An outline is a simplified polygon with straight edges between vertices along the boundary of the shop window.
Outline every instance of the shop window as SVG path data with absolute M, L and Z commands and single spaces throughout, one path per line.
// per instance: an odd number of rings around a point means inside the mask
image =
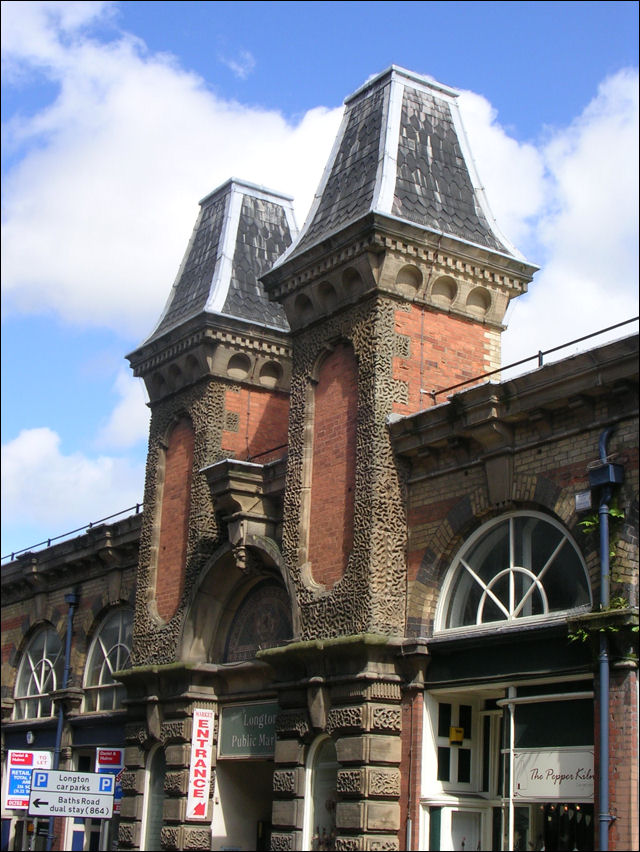
M 85 671 L 85 702 L 84 706 L 85 712 L 117 710 L 121 707 L 125 691 L 123 686 L 115 680 L 114 673 L 129 667 L 132 635 L 133 612 L 127 609 L 120 609 L 110 613 L 103 621 L 92 643 L 88 656 Z
M 161 833 L 163 822 L 164 787 L 166 772 L 166 760 L 163 748 L 159 745 L 150 757 L 147 778 L 147 787 L 144 849 L 151 850 L 158 850 L 162 848 L 161 839 Z
M 56 631 L 51 627 L 41 629 L 33 636 L 23 654 L 16 680 L 14 714 L 15 720 L 51 717 L 54 711 L 51 695 L 62 683 L 64 666 L 63 647 Z
M 481 527 L 465 544 L 454 560 L 444 585 L 436 619 L 439 630 L 480 627 L 486 624 L 504 622 L 516 623 L 526 619 L 546 618 L 553 614 L 591 607 L 591 591 L 585 566 L 575 543 L 567 531 L 551 518 L 535 512 L 517 512 L 493 520 Z
M 336 797 L 338 764 L 335 744 L 330 738 L 324 737 L 316 741 L 310 752 L 305 799 L 306 804 L 305 823 L 303 842 L 304 848 L 312 850 L 334 850 L 336 835 Z

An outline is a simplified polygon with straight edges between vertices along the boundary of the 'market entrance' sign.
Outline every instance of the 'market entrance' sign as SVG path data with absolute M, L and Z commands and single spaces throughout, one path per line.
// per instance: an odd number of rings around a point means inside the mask
M 210 786 L 214 721 L 214 710 L 196 708 L 193 713 L 193 727 L 186 817 L 192 820 L 206 820 Z
M 275 750 L 275 723 L 279 710 L 277 702 L 268 702 L 226 706 L 222 710 L 218 757 L 223 758 L 273 758 Z

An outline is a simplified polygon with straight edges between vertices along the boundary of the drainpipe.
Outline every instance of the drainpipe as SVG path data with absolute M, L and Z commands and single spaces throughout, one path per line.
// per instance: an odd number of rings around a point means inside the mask
M 609 744 L 610 663 L 609 658 L 609 642 L 606 632 L 601 632 L 599 638 L 599 671 L 600 683 L 599 716 L 599 848 L 602 852 L 609 850 L 609 827 L 612 820 L 609 799 L 609 765 L 610 761 Z M 610 599 L 609 530 L 609 513 L 613 492 L 613 484 L 623 482 L 623 470 L 621 465 L 607 463 L 607 444 L 613 430 L 610 426 L 602 432 L 599 441 L 599 454 L 600 464 L 588 474 L 591 487 L 599 487 L 600 491 L 598 512 L 599 516 L 600 544 L 600 610 L 608 608 Z
M 65 661 L 62 684 L 62 690 L 66 690 L 69 684 L 71 669 L 71 648 L 74 612 L 79 600 L 79 596 L 75 591 L 65 595 L 65 601 L 69 606 L 67 622 L 65 653 Z M 64 713 L 63 702 L 59 701 L 55 747 L 53 759 L 53 770 L 58 770 L 59 768 L 64 720 Z M 49 817 L 49 829 L 47 837 L 46 850 L 51 852 L 54 839 L 54 817 Z

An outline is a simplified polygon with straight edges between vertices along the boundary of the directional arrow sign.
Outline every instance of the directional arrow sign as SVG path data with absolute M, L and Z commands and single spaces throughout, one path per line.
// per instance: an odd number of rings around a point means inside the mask
M 68 772 L 55 770 L 37 769 L 32 772 L 28 811 L 31 816 L 71 816 L 85 818 L 103 819 L 112 817 L 115 783 L 115 777 L 110 774 Z
M 51 791 L 44 793 L 40 790 L 32 790 L 30 795 L 28 813 L 32 816 L 70 816 L 82 818 L 102 819 L 111 818 L 113 809 L 113 795 L 106 795 L 86 793 L 55 792 Z

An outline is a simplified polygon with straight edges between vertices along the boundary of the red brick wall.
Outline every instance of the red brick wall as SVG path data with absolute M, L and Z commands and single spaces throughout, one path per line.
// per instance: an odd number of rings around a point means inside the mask
M 229 457 L 244 459 L 256 457 L 255 461 L 261 464 L 283 456 L 286 451 L 288 425 L 289 399 L 287 394 L 241 386 L 233 386 L 228 389 L 225 396 L 225 413 L 232 416 L 237 424 L 237 428 L 223 430 L 222 449 Z
M 166 620 L 170 619 L 175 613 L 181 597 L 183 586 L 187 547 L 191 483 L 194 454 L 194 431 L 190 421 L 182 420 L 174 428 L 170 434 L 166 454 L 164 482 L 163 486 L 156 582 L 156 602 L 159 615 Z
M 638 786 L 639 782 L 638 765 L 639 756 L 638 739 L 637 670 L 619 669 L 611 672 L 610 687 L 609 746 L 610 750 L 609 775 L 609 798 L 610 812 L 615 818 L 609 830 L 609 850 L 634 850 L 639 848 Z M 596 700 L 595 738 L 596 766 L 598 762 L 599 744 L 599 702 Z M 596 783 L 595 814 L 599 814 L 598 787 Z M 595 832 L 596 844 L 599 830 L 596 823 Z
M 411 842 L 410 849 L 418 849 L 420 822 L 419 804 L 421 792 L 421 761 L 423 737 L 424 697 L 422 692 L 415 691 L 404 695 L 402 702 L 402 755 L 400 768 L 401 780 L 400 805 L 400 826 L 398 837 L 400 850 L 406 848 L 406 840 L 407 818 L 412 820 Z
M 329 587 L 333 586 L 343 575 L 353 543 L 353 530 L 358 386 L 358 366 L 352 347 L 347 344 L 339 344 L 320 366 L 318 383 L 315 389 L 311 497 L 309 529 L 309 558 L 315 580 Z
M 431 406 L 431 398 L 426 394 L 420 394 L 420 389 L 428 391 L 443 388 L 482 374 L 493 369 L 486 346 L 486 328 L 481 324 L 446 314 L 433 312 L 414 304 L 407 310 L 396 310 L 396 332 L 410 338 L 408 358 L 395 357 L 393 373 L 395 378 L 408 384 L 408 404 L 394 403 L 394 413 L 409 414 Z M 437 402 L 444 402 L 446 397 L 438 397 Z

